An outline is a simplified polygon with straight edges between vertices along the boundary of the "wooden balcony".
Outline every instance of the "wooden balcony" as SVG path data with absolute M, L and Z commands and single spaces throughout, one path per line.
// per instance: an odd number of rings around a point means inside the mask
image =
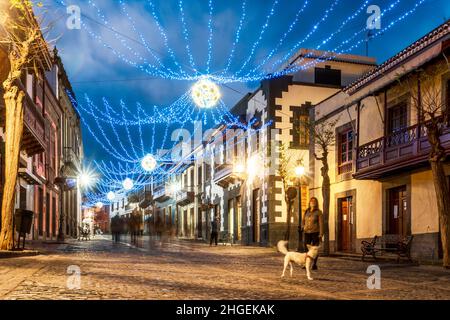
M 154 191 L 153 197 L 155 201 L 160 202 L 162 202 L 167 201 L 170 197 L 168 191 L 165 186 L 158 186 Z
M 390 175 L 413 169 L 422 167 L 428 165 L 428 160 L 430 149 L 425 126 L 421 125 L 415 125 L 385 137 L 380 138 L 369 143 L 361 146 L 357 149 L 356 172 L 353 176 L 357 179 L 364 179 L 377 180 Z M 450 127 L 444 124 L 443 133 L 440 138 L 443 146 L 447 155 L 450 155 Z
M 239 179 L 238 175 L 235 174 L 234 171 L 233 165 L 229 164 L 223 164 L 216 166 L 215 170 L 214 179 L 214 183 L 215 183 L 223 188 L 227 188 L 230 184 L 236 183 Z
M 24 125 L 21 149 L 22 150 L 26 151 L 27 155 L 31 157 L 35 155 L 46 151 L 45 134 L 46 129 L 45 120 L 42 114 L 30 97 L 26 94 L 23 101 L 24 115 Z M 0 126 L 5 127 L 5 108 L 3 104 L 3 100 L 1 98 L 0 111 Z M 18 85 L 24 90 L 21 84 Z M 2 91 L 0 89 L 0 95 L 2 95 Z
M 191 191 L 181 191 L 176 193 L 175 198 L 176 203 L 181 206 L 184 206 L 194 202 L 195 198 L 195 193 Z
M 64 147 L 64 151 L 63 155 L 64 165 L 70 168 L 72 172 L 71 173 L 70 175 L 72 175 L 76 176 L 81 170 L 81 163 L 79 157 L 76 153 L 74 149 L 71 147 Z
M 143 209 L 145 209 L 149 207 L 153 200 L 153 196 L 150 190 L 147 190 L 143 189 L 140 194 L 140 199 L 139 206 Z

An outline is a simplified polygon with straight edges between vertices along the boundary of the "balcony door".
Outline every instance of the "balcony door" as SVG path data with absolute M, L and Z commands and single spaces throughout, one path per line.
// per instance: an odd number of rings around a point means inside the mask
M 410 233 L 408 229 L 409 219 L 409 214 L 407 198 L 407 189 L 405 185 L 400 187 L 388 190 L 389 196 L 389 206 L 387 211 L 386 228 L 386 234 L 394 234 L 404 236 L 408 235 Z
M 394 134 L 399 132 L 407 128 L 407 105 L 406 101 L 388 109 L 388 134 Z
M 232 238 L 234 241 L 235 235 L 235 231 L 234 233 L 235 227 L 235 214 L 234 199 L 230 199 L 229 201 L 228 199 L 228 231 L 231 236 L 232 234 Z
M 407 130 L 406 129 L 408 126 L 408 118 L 407 105 L 406 101 L 388 109 L 388 119 L 387 134 L 389 138 L 387 142 L 387 147 L 393 147 L 405 144 L 410 142 L 410 138 Z
M 236 225 L 237 223 L 236 230 L 237 230 L 236 235 L 236 240 L 239 241 L 242 239 L 241 231 L 242 225 L 242 210 L 241 197 L 237 197 L 236 200 Z

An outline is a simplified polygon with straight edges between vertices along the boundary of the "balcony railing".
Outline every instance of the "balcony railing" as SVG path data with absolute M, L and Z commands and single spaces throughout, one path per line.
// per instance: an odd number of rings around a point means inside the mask
M 183 191 L 176 192 L 175 199 L 178 205 L 184 206 L 194 202 L 195 197 L 195 193 L 192 191 Z
M 426 128 L 424 125 L 414 125 L 373 141 L 358 148 L 357 152 L 356 171 L 355 178 L 360 179 L 378 179 L 388 174 L 391 174 L 399 171 L 426 164 L 430 150 Z M 440 139 L 442 144 L 445 149 L 447 154 L 450 154 L 450 127 L 444 125 Z
M 340 164 L 338 167 L 338 174 L 341 175 L 351 173 L 353 170 L 353 162 L 345 162 L 347 163 Z
M 150 205 L 153 200 L 153 196 L 150 190 L 148 190 L 143 189 L 140 193 L 140 199 L 139 206 L 144 209 L 145 209 Z
M 163 202 L 169 199 L 170 197 L 165 186 L 158 186 L 154 191 L 154 192 L 153 196 L 155 201 L 162 202 Z
M 226 188 L 231 184 L 236 182 L 239 178 L 234 172 L 234 168 L 233 165 L 229 164 L 223 164 L 216 166 L 214 176 L 214 182 L 218 185 L 224 188 Z
M 81 163 L 79 157 L 75 151 L 72 147 L 64 147 L 64 155 L 63 153 L 64 159 L 64 164 L 67 165 L 71 166 L 74 170 L 75 172 L 79 172 L 81 169 Z

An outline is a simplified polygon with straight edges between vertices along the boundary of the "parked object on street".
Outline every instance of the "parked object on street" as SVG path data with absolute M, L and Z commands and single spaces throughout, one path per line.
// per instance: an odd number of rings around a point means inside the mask
M 407 258 L 411 263 L 412 259 L 410 253 L 413 236 L 408 236 L 404 237 L 400 235 L 390 234 L 391 235 L 376 236 L 370 241 L 362 241 L 361 250 L 363 254 L 362 257 L 362 262 L 368 254 L 376 260 L 376 255 L 386 253 L 392 253 L 397 255 L 397 261 L 398 263 L 401 257 Z
M 79 236 L 78 240 L 80 241 L 85 240 L 87 241 L 90 240 L 90 232 L 89 228 L 83 227 L 79 227 Z
M 21 209 L 16 209 L 15 216 L 14 214 L 14 219 L 15 229 L 18 233 L 17 249 L 19 249 L 20 245 L 20 240 L 21 236 L 23 238 L 23 242 L 22 249 L 25 249 L 25 241 L 26 235 L 30 233 L 34 214 L 32 211 Z
M 280 240 L 277 245 L 278 251 L 285 255 L 283 271 L 281 276 L 282 278 L 285 276 L 285 272 L 288 265 L 290 266 L 290 275 L 292 278 L 293 272 L 293 267 L 292 262 L 296 263 L 301 266 L 305 266 L 306 270 L 306 273 L 308 280 L 314 280 L 311 276 L 311 272 L 314 260 L 318 257 L 319 246 L 315 246 L 307 245 L 308 251 L 307 253 L 289 252 L 287 248 L 288 241 Z

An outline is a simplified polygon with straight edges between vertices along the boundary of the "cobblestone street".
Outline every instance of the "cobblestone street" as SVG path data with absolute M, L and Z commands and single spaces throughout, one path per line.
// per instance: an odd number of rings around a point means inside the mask
M 365 270 L 371 264 L 337 258 L 320 258 L 319 270 L 312 273 L 315 281 L 307 281 L 304 270 L 295 267 L 293 278 L 280 279 L 283 257 L 275 249 L 233 246 L 210 247 L 205 244 L 174 240 L 165 242 L 151 241 L 147 238 L 141 240 L 138 248 L 125 242 L 114 244 L 106 236 L 87 242 L 71 242 L 67 245 L 55 245 L 40 256 L 0 259 L 0 299 L 7 299 L 450 299 L 450 273 L 438 267 L 409 265 L 381 262 L 381 290 L 368 290 L 366 284 L 368 275 Z M 66 281 L 71 277 L 66 271 L 70 265 L 79 266 L 81 271 L 81 289 L 69 289 Z

